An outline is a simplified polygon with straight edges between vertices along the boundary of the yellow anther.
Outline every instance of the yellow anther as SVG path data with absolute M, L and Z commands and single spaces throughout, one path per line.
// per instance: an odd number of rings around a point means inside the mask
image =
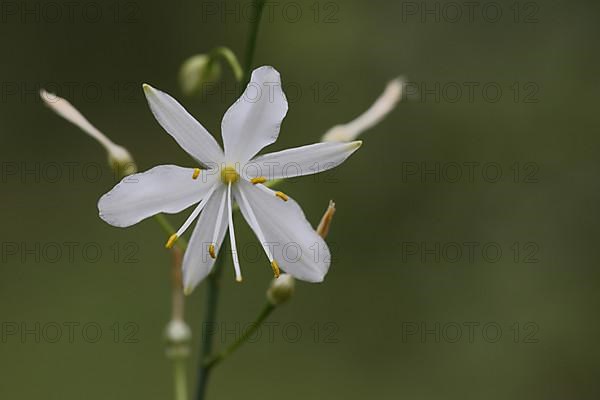
M 289 197 L 284 193 L 280 191 L 276 191 L 278 192 L 275 192 L 275 195 L 281 199 L 286 202 L 289 200 Z
M 172 248 L 175 242 L 178 238 L 177 234 L 172 234 L 174 235 L 171 235 L 166 244 L 165 247 L 168 249 Z
M 242 277 L 236 277 L 236 282 L 241 283 L 242 281 Z
M 228 165 L 226 167 L 222 169 L 221 174 L 221 180 L 226 184 L 238 182 L 239 176 L 234 166 Z
M 199 176 L 201 171 L 199 168 L 195 168 L 192 176 L 192 179 L 196 180 Z
M 210 256 L 214 259 L 216 259 L 215 248 L 214 244 L 210 244 L 208 249 Z
M 258 184 L 262 184 L 268 181 L 267 180 L 267 179 L 268 178 L 260 176 L 262 177 L 258 177 L 251 179 L 251 183 L 255 185 Z
M 280 269 L 276 260 L 273 260 L 271 263 L 271 265 L 275 278 L 279 278 L 280 274 L 281 274 Z

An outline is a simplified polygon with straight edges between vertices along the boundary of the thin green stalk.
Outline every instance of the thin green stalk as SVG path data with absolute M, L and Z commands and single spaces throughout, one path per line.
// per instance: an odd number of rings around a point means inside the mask
M 178 358 L 173 361 L 174 363 L 174 371 L 175 393 L 175 400 L 188 400 L 187 386 L 186 371 L 185 362 L 185 358 Z
M 217 57 L 221 57 L 230 67 L 238 83 L 240 83 L 244 77 L 244 71 L 241 66 L 235 54 L 232 50 L 226 47 L 217 47 L 211 51 L 210 55 L 211 55 L 210 59 L 215 61 Z
M 212 354 L 213 340 L 215 332 L 214 326 L 216 318 L 220 285 L 219 281 L 223 263 L 223 259 L 227 252 L 224 245 L 222 247 L 212 273 L 208 279 L 206 298 L 206 308 L 203 326 L 202 328 L 208 327 L 207 331 L 203 332 L 201 354 L 199 361 L 198 376 L 198 386 L 196 400 L 205 400 L 208 381 L 210 374 L 212 368 L 205 366 L 205 360 Z M 252 68 L 258 33 L 259 28 L 265 3 L 265 0 L 254 0 L 256 12 L 255 18 L 250 27 L 250 32 L 247 43 L 243 85 L 242 84 L 241 92 L 242 94 L 249 81 L 250 75 Z
M 245 68 L 245 75 L 242 90 L 246 87 L 250 79 L 250 75 L 252 68 L 256 46 L 257 39 L 260 23 L 262 16 L 266 0 L 256 0 L 254 1 L 256 13 L 254 16 L 255 17 L 250 27 L 249 35 L 246 49 Z
M 210 375 L 210 369 L 205 367 L 204 361 L 212 352 L 214 335 L 217 331 L 214 328 L 216 321 L 217 310 L 220 287 L 220 278 L 223 268 L 224 259 L 228 252 L 224 240 L 224 244 L 219 252 L 218 257 L 213 268 L 213 272 L 209 276 L 207 280 L 206 299 L 206 306 L 204 319 L 202 328 L 201 353 L 199 362 L 197 388 L 197 400 L 203 400 L 205 397 L 209 375 Z
M 210 370 L 234 352 L 251 337 L 272 312 L 277 307 L 270 303 L 267 303 L 262 310 L 250 328 L 246 330 L 242 336 L 232 344 L 220 353 L 205 361 L 205 369 Z

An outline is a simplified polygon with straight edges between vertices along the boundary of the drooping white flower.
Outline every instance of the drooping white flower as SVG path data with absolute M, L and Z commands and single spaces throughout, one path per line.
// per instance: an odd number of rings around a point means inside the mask
M 402 78 L 398 78 L 388 83 L 383 93 L 367 111 L 352 121 L 346 124 L 338 125 L 334 126 L 323 135 L 322 142 L 348 142 L 354 140 L 365 131 L 373 127 L 384 119 L 396 106 L 401 99 L 402 95 L 404 82 Z
M 276 141 L 282 121 L 287 113 L 288 105 L 281 84 L 279 73 L 272 67 L 262 67 L 255 70 L 243 95 L 229 108 L 222 120 L 223 151 L 212 135 L 175 100 L 167 94 L 146 85 L 144 89 L 150 108 L 160 124 L 198 163 L 198 168 L 186 168 L 170 165 L 163 165 L 126 178 L 100 199 L 98 205 L 101 218 L 112 225 L 122 227 L 130 226 L 157 213 L 177 213 L 197 203 L 191 215 L 167 243 L 168 248 L 184 233 L 194 220 L 198 219 L 183 260 L 183 276 L 185 293 L 190 293 L 197 284 L 210 273 L 227 230 L 229 234 L 236 280 L 241 281 L 242 277 L 235 239 L 232 210 L 233 202 L 237 202 L 244 217 L 258 238 L 276 276 L 283 270 L 298 279 L 311 282 L 321 282 L 329 269 L 330 255 L 328 247 L 306 219 L 299 205 L 284 193 L 273 191 L 262 184 L 269 180 L 302 176 L 324 171 L 339 165 L 361 146 L 361 141 L 349 143 L 319 143 L 255 157 L 260 150 Z

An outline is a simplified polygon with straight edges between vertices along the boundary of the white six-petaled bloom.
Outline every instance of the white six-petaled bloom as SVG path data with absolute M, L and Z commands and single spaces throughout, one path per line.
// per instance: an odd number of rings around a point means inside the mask
M 171 247 L 197 217 L 197 223 L 188 245 L 183 262 L 184 291 L 189 294 L 210 272 L 228 227 L 236 279 L 241 282 L 241 272 L 236 247 L 232 211 L 233 199 L 237 202 L 244 217 L 258 238 L 277 277 L 281 269 L 302 281 L 321 282 L 329 269 L 330 254 L 326 244 L 306 219 L 299 205 L 284 193 L 274 191 L 263 185 L 267 180 L 293 177 L 317 173 L 338 166 L 360 147 L 361 141 L 346 143 L 319 143 L 254 157 L 260 150 L 276 141 L 282 121 L 287 113 L 288 105 L 281 84 L 279 73 L 272 67 L 262 67 L 255 70 L 244 93 L 228 110 L 222 120 L 223 151 L 209 132 L 175 100 L 167 94 L 146 85 L 144 89 L 150 108 L 160 124 L 199 164 L 199 168 L 186 168 L 170 165 L 159 166 L 124 179 L 100 199 L 98 205 L 100 217 L 111 225 L 122 227 L 130 226 L 157 213 L 176 213 L 198 203 L 191 215 L 166 244 Z

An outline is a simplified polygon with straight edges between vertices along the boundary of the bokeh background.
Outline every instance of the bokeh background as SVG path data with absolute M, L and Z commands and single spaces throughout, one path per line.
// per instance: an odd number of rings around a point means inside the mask
M 364 136 L 364 147 L 339 169 L 320 177 L 285 183 L 282 189 L 298 200 L 315 226 L 331 198 L 339 205 L 330 237 L 335 259 L 324 285 L 298 284 L 295 298 L 272 315 L 270 328 L 213 372 L 208 398 L 481 399 L 597 399 L 599 394 L 598 253 L 599 168 L 598 163 L 598 2 L 591 1 L 478 2 L 472 12 L 461 2 L 351 1 L 274 1 L 260 29 L 255 65 L 276 65 L 290 91 L 290 111 L 273 150 L 314 142 L 333 125 L 349 121 L 368 107 L 393 77 L 404 75 L 411 91 L 388 119 Z M 217 137 L 221 118 L 237 92 L 231 72 L 225 70 L 222 83 L 200 97 L 184 98 L 177 84 L 177 71 L 185 58 L 225 44 L 242 57 L 248 28 L 246 1 L 197 1 L 81 2 L 70 15 L 64 2 L 1 2 L 0 127 L 2 261 L 0 267 L 0 399 L 163 399 L 172 397 L 172 370 L 165 356 L 162 333 L 170 315 L 169 253 L 164 250 L 165 234 L 150 220 L 128 229 L 111 228 L 97 217 L 96 200 L 115 183 L 100 146 L 44 107 L 36 95 L 40 86 L 69 99 L 99 128 L 132 152 L 141 170 L 165 163 L 193 166 L 191 159 L 159 128 L 142 97 L 142 81 L 174 94 Z M 235 285 L 230 262 L 226 263 L 216 347 L 230 343 L 261 307 L 271 274 L 263 259 L 243 261 L 245 283 Z M 188 364 L 192 394 L 203 307 L 203 285 L 187 300 L 186 317 L 193 329 L 193 355 Z M 240 217 L 236 222 L 240 246 L 257 242 Z M 54 343 L 56 325 L 62 326 L 62 336 Z M 479 165 L 470 179 L 467 165 Z M 178 225 L 185 214 L 170 217 Z M 98 325 L 103 335 L 93 343 Z

